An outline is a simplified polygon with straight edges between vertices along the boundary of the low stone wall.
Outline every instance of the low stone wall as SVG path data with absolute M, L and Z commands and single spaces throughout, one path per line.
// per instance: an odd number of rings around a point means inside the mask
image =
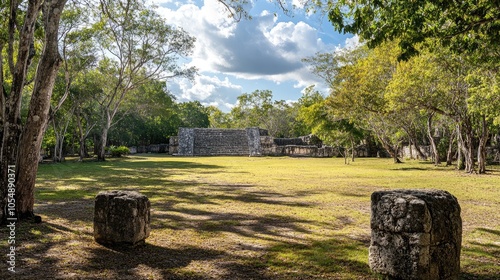
M 289 145 L 288 145 L 284 147 L 284 155 L 295 157 L 333 157 L 338 155 L 334 152 L 334 147 L 325 146 L 323 147 L 311 146 Z
M 421 158 L 419 153 L 414 145 L 410 145 L 412 146 L 403 146 L 400 152 L 400 153 L 403 158 L 407 158 L 420 159 L 424 160 L 427 158 L 431 158 L 432 154 L 431 147 L 428 145 L 418 146 L 420 147 L 420 151 L 424 154 L 426 158 Z
M 178 152 L 179 140 L 178 136 L 171 136 L 169 140 L 169 148 L 168 152 L 170 155 L 177 154 Z
M 143 153 L 168 153 L 169 151 L 169 144 L 151 144 L 153 145 L 145 146 L 135 146 L 129 147 L 130 153 L 130 154 Z

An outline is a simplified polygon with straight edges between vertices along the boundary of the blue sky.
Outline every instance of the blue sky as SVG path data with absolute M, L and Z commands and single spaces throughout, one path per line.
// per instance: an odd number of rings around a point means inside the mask
M 230 18 L 222 5 L 215 0 L 194 1 L 156 0 L 158 11 L 169 24 L 181 27 L 197 39 L 193 55 L 186 62 L 197 67 L 200 71 L 194 83 L 181 79 L 169 81 L 168 88 L 181 102 L 198 100 L 205 105 L 214 105 L 227 112 L 236 102 L 236 98 L 243 93 L 250 93 L 256 90 L 272 90 L 274 99 L 293 101 L 297 100 L 308 85 L 316 84 L 318 89 L 327 91 L 321 80 L 313 75 L 300 60 L 319 52 L 330 52 L 350 44 L 356 44 L 357 39 L 351 35 L 337 34 L 326 17 L 322 18 L 318 15 L 306 15 L 302 10 L 294 10 L 292 16 L 286 15 L 272 2 L 257 0 L 248 5 L 252 19 L 236 22 Z

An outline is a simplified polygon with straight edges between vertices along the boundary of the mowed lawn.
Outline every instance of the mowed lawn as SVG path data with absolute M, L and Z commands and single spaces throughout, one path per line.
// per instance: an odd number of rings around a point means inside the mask
M 358 159 L 349 165 L 345 165 L 343 159 L 323 159 L 276 157 L 182 157 L 139 155 L 105 162 L 46 164 L 40 165 L 36 191 L 36 213 L 42 216 L 43 224 L 24 223 L 16 229 L 17 260 L 15 276 L 8 272 L 5 261 L 1 261 L 0 279 L 285 279 L 378 279 L 368 268 L 368 250 L 370 239 L 370 196 L 372 192 L 385 189 L 430 188 L 446 190 L 457 197 L 462 208 L 463 234 L 461 263 L 463 279 L 500 279 L 500 166 L 490 166 L 487 175 L 465 174 L 450 167 L 435 167 L 428 162 L 408 161 L 402 164 L 394 164 L 391 159 Z M 151 204 L 152 231 L 144 246 L 134 248 L 110 249 L 95 243 L 93 239 L 93 217 L 94 197 L 101 190 L 136 190 L 149 197 Z M 8 230 L 2 227 L 0 242 L 1 255 L 6 259 Z

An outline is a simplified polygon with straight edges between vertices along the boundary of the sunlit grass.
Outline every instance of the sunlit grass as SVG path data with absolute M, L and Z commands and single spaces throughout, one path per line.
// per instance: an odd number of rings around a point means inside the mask
M 349 165 L 344 164 L 343 159 L 219 157 L 204 157 L 190 158 L 144 155 L 103 162 L 68 162 L 61 164 L 43 164 L 39 169 L 36 192 L 36 212 L 44 217 L 41 225 L 23 224 L 18 233 L 20 258 L 19 267 L 26 266 L 18 277 L 57 278 L 75 274 L 82 278 L 157 279 L 167 278 L 186 279 L 378 279 L 368 269 L 368 249 L 370 237 L 370 194 L 383 189 L 430 188 L 446 190 L 457 197 L 462 208 L 463 234 L 462 267 L 464 279 L 489 279 L 500 274 L 500 213 L 500 168 L 493 165 L 487 175 L 469 175 L 445 166 L 436 167 L 428 162 L 410 161 L 396 166 L 390 159 L 358 159 Z M 93 243 L 93 209 L 94 197 L 100 190 L 137 190 L 148 196 L 152 204 L 152 231 L 146 246 L 129 251 L 115 251 Z M 5 240 L 0 240 L 0 250 L 6 246 Z M 40 258 L 41 262 L 32 262 L 32 256 Z

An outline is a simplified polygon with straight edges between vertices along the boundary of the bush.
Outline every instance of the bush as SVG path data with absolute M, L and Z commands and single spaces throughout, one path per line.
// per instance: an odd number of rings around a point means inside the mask
M 128 147 L 122 146 L 117 147 L 113 146 L 112 145 L 109 149 L 110 152 L 112 157 L 121 157 L 122 155 L 126 155 L 130 153 L 130 151 Z

